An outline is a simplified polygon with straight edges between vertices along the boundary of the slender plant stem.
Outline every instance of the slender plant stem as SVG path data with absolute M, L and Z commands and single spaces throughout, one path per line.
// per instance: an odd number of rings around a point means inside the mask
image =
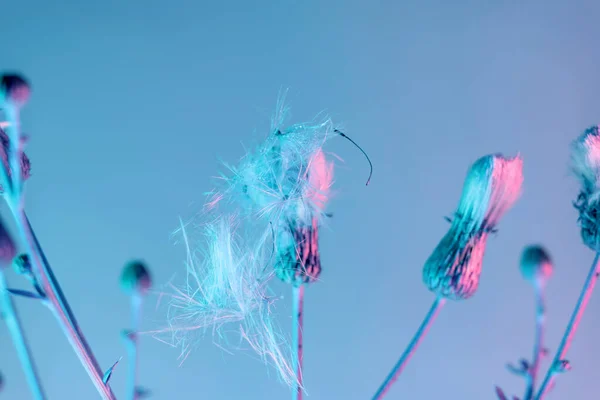
M 300 285 L 299 287 L 293 287 L 293 314 L 292 318 L 293 348 L 296 352 L 293 358 L 293 366 L 294 370 L 297 374 L 297 381 L 293 387 L 292 398 L 294 400 L 302 400 L 303 392 L 303 318 L 304 296 L 304 285 Z
M 7 135 L 9 139 L 9 151 L 7 155 L 10 172 L 4 170 L 1 176 L 5 182 L 4 196 L 14 218 L 22 241 L 30 258 L 34 272 L 44 291 L 47 303 L 51 308 L 65 334 L 99 393 L 104 400 L 116 400 L 109 385 L 103 383 L 103 373 L 83 335 L 72 312 L 35 235 L 24 210 L 24 198 L 22 190 L 22 173 L 21 168 L 22 146 L 22 138 L 20 130 L 20 119 L 18 106 L 7 103 L 2 106 L 8 119 Z
M 26 248 L 26 252 L 30 255 L 32 266 L 47 298 L 48 303 L 70 343 L 99 393 L 104 400 L 112 400 L 116 399 L 110 387 L 103 382 L 103 373 L 90 348 L 65 297 L 36 237 L 28 219 L 21 205 L 9 202 L 10 208 L 15 218 L 19 233 Z
M 600 273 L 600 252 L 597 252 L 591 267 L 568 325 L 558 349 L 542 384 L 535 398 L 537 400 L 542 400 L 549 390 L 553 387 L 556 376 L 559 372 L 557 368 L 559 364 L 565 357 L 569 349 L 581 319 Z
M 136 400 L 137 396 L 137 377 L 138 355 L 137 346 L 139 326 L 142 307 L 142 296 L 134 293 L 131 297 L 131 310 L 132 324 L 131 333 L 127 339 L 128 356 L 129 358 L 127 384 L 127 398 L 130 400 Z
M 10 294 L 7 285 L 4 274 L 1 270 L 0 272 L 0 313 L 4 318 L 9 330 L 13 342 L 22 365 L 23 370 L 26 376 L 32 395 L 35 400 L 43 400 L 46 398 L 27 342 L 23 331 L 19 317 L 15 308 Z
M 441 308 L 445 303 L 445 298 L 437 297 L 428 312 L 410 343 L 390 373 L 373 398 L 373 400 L 380 400 L 386 395 L 391 387 L 396 381 L 416 350 L 432 324 L 435 320 Z
M 529 368 L 528 375 L 526 392 L 523 400 L 532 400 L 535 393 L 535 386 L 543 351 L 543 342 L 545 323 L 545 304 L 543 288 L 536 288 L 536 325 L 535 338 L 532 362 Z

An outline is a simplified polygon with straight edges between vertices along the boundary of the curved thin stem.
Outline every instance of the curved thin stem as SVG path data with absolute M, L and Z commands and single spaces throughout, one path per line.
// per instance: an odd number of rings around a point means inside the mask
M 31 353 L 22 328 L 21 323 L 6 284 L 4 273 L 0 270 L 0 315 L 3 316 L 8 328 L 13 342 L 22 365 L 22 368 L 26 376 L 32 395 L 35 400 L 42 400 L 46 399 Z
M 430 309 L 425 317 L 416 333 L 400 358 L 390 373 L 373 398 L 373 400 L 380 400 L 386 395 L 391 387 L 396 381 L 416 350 L 432 324 L 436 318 L 441 308 L 446 303 L 444 298 L 437 297 L 433 303 Z
M 303 317 L 304 295 L 304 285 L 300 285 L 299 287 L 293 287 L 293 305 L 292 328 L 292 345 L 296 352 L 292 360 L 294 370 L 297 374 L 297 381 L 293 387 L 292 398 L 294 400 L 302 400 L 303 382 Z
M 528 372 L 527 379 L 527 388 L 523 400 L 532 400 L 535 393 L 535 386 L 543 351 L 543 343 L 545 320 L 545 306 L 543 289 L 536 289 L 536 329 L 532 363 Z
M 366 186 L 368 186 L 371 180 L 373 172 L 373 166 L 371 161 L 367 153 L 363 150 L 361 146 L 360 146 L 346 134 L 337 129 L 334 129 L 334 132 L 345 138 L 357 147 L 363 154 L 366 158 L 368 162 L 370 167 L 370 171 L 369 176 L 366 183 Z
M 535 399 L 542 400 L 554 384 L 558 372 L 557 367 L 564 358 L 570 347 L 582 316 L 585 311 L 588 302 L 600 273 L 600 252 L 597 252 L 582 289 L 578 300 L 561 342 L 549 369 Z

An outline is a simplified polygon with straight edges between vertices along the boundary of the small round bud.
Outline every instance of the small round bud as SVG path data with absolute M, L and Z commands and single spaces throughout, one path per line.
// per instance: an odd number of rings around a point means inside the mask
M 553 370 L 557 373 L 564 373 L 570 371 L 572 367 L 571 366 L 570 362 L 567 360 L 557 360 L 555 364 L 553 366 Z
M 544 286 L 553 273 L 553 264 L 549 254 L 545 248 L 539 245 L 533 245 L 525 248 L 521 256 L 520 267 L 521 273 L 524 279 L 537 287 L 541 287 Z
M 13 268 L 16 273 L 20 275 L 32 275 L 32 269 L 30 260 L 28 254 L 24 253 L 15 257 L 13 263 Z
M 135 294 L 144 295 L 150 289 L 152 284 L 149 270 L 143 262 L 136 260 L 126 264 L 122 272 L 120 281 L 123 291 L 127 294 Z
M 30 96 L 30 85 L 23 77 L 17 74 L 3 74 L 0 79 L 0 91 L 2 92 L 4 102 L 11 102 L 19 107 L 25 105 Z

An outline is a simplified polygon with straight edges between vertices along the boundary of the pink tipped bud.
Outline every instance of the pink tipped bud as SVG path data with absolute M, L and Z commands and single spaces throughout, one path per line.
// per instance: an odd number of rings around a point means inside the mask
M 0 79 L 0 92 L 2 93 L 4 102 L 9 102 L 19 107 L 20 107 L 26 104 L 30 96 L 30 85 L 23 77 L 17 74 L 3 74 Z
M 523 180 L 522 171 L 522 161 L 520 157 L 506 158 L 497 154 L 482 157 L 471 166 L 466 178 L 461 199 L 450 229 L 440 242 L 426 262 L 423 271 L 423 280 L 428 289 L 439 296 L 454 300 L 466 299 L 474 295 L 478 286 L 486 244 L 489 233 L 493 232 L 498 222 L 519 197 Z
M 122 272 L 120 281 L 123 291 L 127 294 L 134 295 L 132 294 L 144 295 L 151 287 L 152 283 L 150 273 L 148 269 L 143 262 L 135 260 L 137 261 L 132 261 L 126 264 Z
M 525 248 L 521 256 L 520 267 L 521 273 L 524 279 L 538 288 L 544 287 L 551 276 L 553 272 L 553 264 L 549 254 L 546 249 L 538 245 L 533 245 Z

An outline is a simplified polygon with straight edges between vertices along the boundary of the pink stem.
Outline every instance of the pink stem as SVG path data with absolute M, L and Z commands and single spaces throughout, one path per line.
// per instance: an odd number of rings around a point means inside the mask
M 558 371 L 559 365 L 566 355 L 570 347 L 582 316 L 585 310 L 592 293 L 600 272 L 600 252 L 597 252 L 583 287 L 581 293 L 559 347 L 548 371 L 535 399 L 542 400 L 549 390 L 553 387 Z
M 431 307 L 415 335 L 412 339 L 409 345 L 405 350 L 401 357 L 392 370 L 373 398 L 373 400 L 378 400 L 383 398 L 398 378 L 406 365 L 411 358 L 437 316 L 441 308 L 446 303 L 444 298 L 437 297 Z
M 302 400 L 303 382 L 303 316 L 304 294 L 304 284 L 297 288 L 293 287 L 293 341 L 294 341 L 293 345 L 296 351 L 296 355 L 293 359 L 294 369 L 296 372 L 298 381 L 295 386 L 292 394 L 294 400 Z

